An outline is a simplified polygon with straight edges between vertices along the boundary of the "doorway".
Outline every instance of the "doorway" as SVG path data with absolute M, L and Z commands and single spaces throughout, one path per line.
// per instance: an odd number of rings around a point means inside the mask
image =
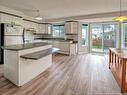
M 80 54 L 84 53 L 88 53 L 89 49 L 89 44 L 88 40 L 89 36 L 89 24 L 84 23 L 80 23 L 80 31 L 78 37 L 78 44 L 79 42 L 78 47 L 78 53 Z
M 115 23 L 94 23 L 96 24 L 91 24 L 91 52 L 94 52 L 107 53 L 109 48 L 112 48 L 110 47 L 115 48 L 116 46 L 117 29 L 118 25 Z

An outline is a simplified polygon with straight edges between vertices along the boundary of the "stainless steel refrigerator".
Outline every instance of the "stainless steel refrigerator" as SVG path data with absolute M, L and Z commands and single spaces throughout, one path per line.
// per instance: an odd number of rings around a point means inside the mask
M 14 45 L 17 44 L 23 44 L 23 27 L 18 25 L 9 24 L 1 23 L 0 26 L 0 46 Z M 0 64 L 3 64 L 4 63 L 4 59 L 3 56 L 4 58 L 4 53 L 2 47 L 0 50 Z

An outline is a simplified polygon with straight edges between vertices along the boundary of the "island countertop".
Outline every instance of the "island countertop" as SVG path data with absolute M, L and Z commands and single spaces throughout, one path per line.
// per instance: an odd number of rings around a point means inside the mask
M 39 47 L 48 45 L 52 45 L 51 44 L 42 42 L 36 42 L 38 43 L 34 43 L 20 44 L 14 45 L 4 46 L 1 48 L 8 50 L 17 51 L 27 49 Z
M 55 50 L 53 49 L 51 44 L 46 43 L 42 42 L 35 42 L 37 43 L 32 43 L 16 45 L 5 46 L 3 47 L 4 51 L 4 77 L 11 81 L 13 83 L 18 86 L 23 86 L 23 85 L 36 77 L 50 67 L 51 67 L 52 63 L 52 53 L 54 53 L 56 52 L 56 48 Z

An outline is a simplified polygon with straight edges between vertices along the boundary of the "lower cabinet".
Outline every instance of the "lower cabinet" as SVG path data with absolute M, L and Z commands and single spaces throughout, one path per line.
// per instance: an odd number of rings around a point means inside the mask
M 70 55 L 76 55 L 78 53 L 77 48 L 77 43 L 73 43 L 71 44 L 70 45 Z
M 54 41 L 53 43 L 53 47 L 58 48 L 60 49 L 59 53 L 70 55 L 76 55 L 77 53 L 77 44 L 75 43 L 66 42 L 58 41 Z
M 40 42 L 45 42 L 51 44 L 52 44 L 53 48 L 59 48 L 60 49 L 58 53 L 70 55 L 76 55 L 77 53 L 77 43 L 71 43 L 68 41 L 61 41 L 47 40 L 43 40 Z

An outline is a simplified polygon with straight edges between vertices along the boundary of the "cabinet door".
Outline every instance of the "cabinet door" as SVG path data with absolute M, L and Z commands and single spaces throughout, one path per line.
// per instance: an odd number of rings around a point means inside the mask
M 46 25 L 45 24 L 41 24 L 41 28 L 42 34 L 46 34 Z
M 18 17 L 5 14 L 1 14 L 1 23 L 6 23 L 19 25 L 23 25 L 23 21 L 22 18 Z
M 49 23 L 48 28 L 48 34 L 52 34 L 52 27 Z
M 71 31 L 72 29 L 72 34 L 78 34 L 78 23 L 77 22 L 73 22 L 72 25 L 71 29 L 72 27 Z
M 28 29 L 28 28 L 32 27 L 31 26 L 30 22 L 26 21 L 23 21 L 23 24 L 24 28 Z
M 66 42 L 60 42 L 60 50 L 63 52 L 69 52 L 70 50 L 70 43 Z
M 66 23 L 65 24 L 65 30 L 66 34 L 71 34 L 71 24 L 72 23 L 68 22 Z
M 39 30 L 39 24 L 35 23 L 35 29 L 37 33 Z
M 51 25 L 49 24 L 45 24 L 45 29 L 46 27 L 45 32 L 45 34 L 51 34 Z
M 76 55 L 77 53 L 77 44 L 70 44 L 70 55 Z
M 33 22 L 32 21 L 32 25 L 33 31 L 34 29 L 37 33 L 38 29 L 38 24 Z
M 78 22 L 66 22 L 65 26 L 66 34 L 77 34 L 78 32 Z
M 12 20 L 12 16 L 5 14 L 1 14 L 1 23 L 10 23 L 11 25 Z
M 38 31 L 35 32 L 38 33 L 39 33 L 41 29 L 40 26 L 40 24 L 38 24 Z
M 23 24 L 24 28 L 29 29 L 31 28 L 35 30 L 38 30 L 38 24 L 33 22 L 27 21 L 23 21 Z
M 37 33 L 42 34 L 46 34 L 45 31 L 45 24 L 39 24 L 39 27 L 38 25 L 39 29 Z
M 31 22 L 30 23 L 30 28 L 33 28 L 34 30 L 35 23 Z
M 22 25 L 22 18 L 17 17 L 13 16 L 11 18 L 11 22 L 14 24 L 18 25 Z
M 38 26 L 38 30 L 36 32 L 37 34 L 40 33 L 41 27 L 39 23 Z
M 55 48 L 59 48 L 60 50 L 60 43 L 57 41 L 53 41 L 53 47 Z

